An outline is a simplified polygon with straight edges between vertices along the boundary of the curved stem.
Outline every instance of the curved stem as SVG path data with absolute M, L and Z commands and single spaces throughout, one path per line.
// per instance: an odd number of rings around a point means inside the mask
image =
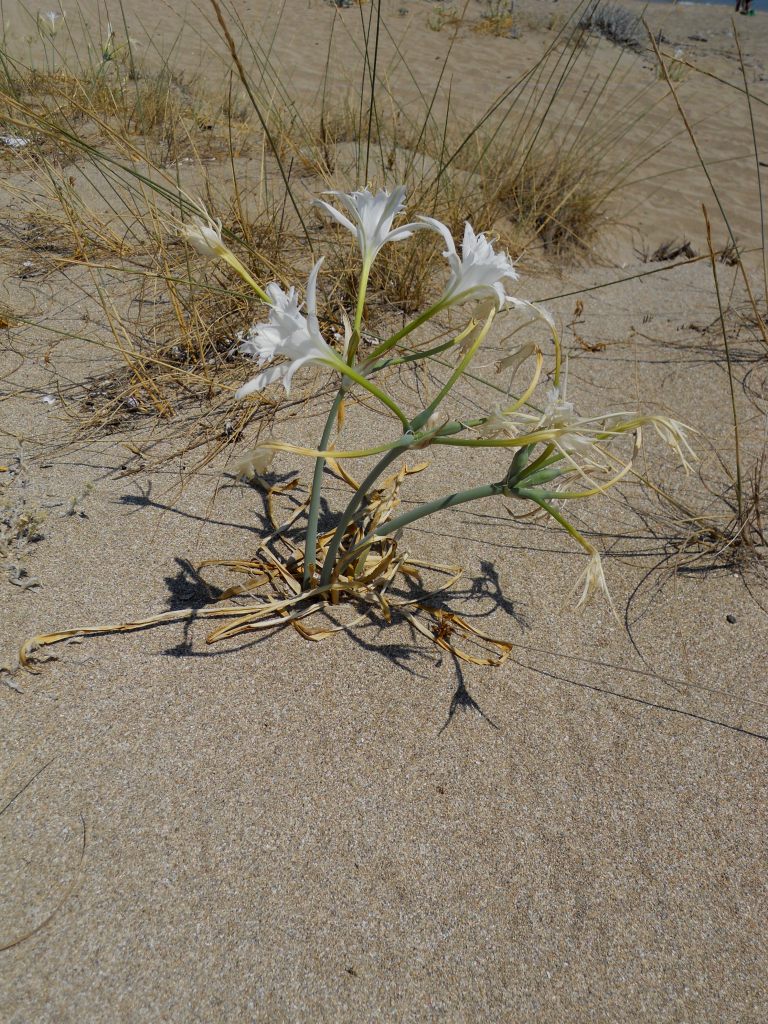
M 353 364 L 359 343 L 366 294 L 372 261 L 370 259 L 366 259 L 363 264 L 359 283 L 357 303 L 352 337 L 347 357 L 347 361 L 351 365 Z
M 263 302 L 269 305 L 272 305 L 271 301 L 265 291 L 259 285 L 244 266 L 235 255 L 228 250 L 222 256 L 225 262 L 236 271 L 239 275 L 256 293 Z
M 485 447 L 518 448 L 543 442 L 549 442 L 553 436 L 557 436 L 565 431 L 556 432 L 548 429 L 513 438 L 484 438 L 480 439 L 466 438 L 436 437 L 433 443 L 455 446 L 472 447 Z
M 363 375 L 340 360 L 338 364 L 329 360 L 328 364 L 363 387 L 390 409 L 400 420 L 404 428 L 408 428 L 409 424 L 408 418 L 395 401 Z
M 554 506 L 550 505 L 548 501 L 540 497 L 536 497 L 532 493 L 525 496 L 537 504 L 565 529 L 572 538 L 590 554 L 594 554 L 596 550 L 592 544 L 563 516 L 558 511 Z
M 465 371 L 488 333 L 495 314 L 495 309 L 489 315 L 472 344 L 452 373 L 449 379 L 426 409 L 412 420 L 411 425 L 414 430 L 419 429 L 426 423 Z M 471 327 L 458 337 L 461 338 L 475 328 Z
M 346 554 L 339 567 L 340 573 L 352 561 L 356 558 L 378 537 L 386 536 L 426 516 L 471 501 L 506 493 L 506 485 L 502 482 L 479 486 L 450 494 L 417 507 L 375 528 Z

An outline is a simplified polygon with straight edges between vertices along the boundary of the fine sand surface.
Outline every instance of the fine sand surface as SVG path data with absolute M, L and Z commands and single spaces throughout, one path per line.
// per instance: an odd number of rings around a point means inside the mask
M 679 547 L 689 530 L 670 506 L 650 499 L 631 482 L 610 497 L 580 507 L 576 519 L 600 547 L 619 622 L 599 599 L 574 616 L 569 597 L 585 557 L 555 529 L 513 523 L 501 502 L 458 508 L 411 529 L 406 546 L 416 557 L 467 567 L 446 605 L 515 647 L 503 668 L 459 665 L 400 621 L 374 621 L 315 645 L 290 630 L 206 646 L 206 623 L 186 623 L 55 647 L 38 675 L 1 673 L 0 942 L 0 1017 L 11 1022 L 447 1021 L 456 1022 L 760 1022 L 765 1019 L 767 953 L 765 903 L 768 591 L 760 565 L 738 570 L 710 557 L 683 571 Z M 50 350 L 46 334 L 27 328 L 8 332 L 0 354 L 0 464 L 24 450 L 29 498 L 48 512 L 43 539 L 25 550 L 23 566 L 42 585 L 25 590 L 0 577 L 0 662 L 11 666 L 21 640 L 50 629 L 128 621 L 151 612 L 202 605 L 205 591 L 194 567 L 205 558 L 247 558 L 265 531 L 263 494 L 235 481 L 223 458 L 190 477 L 184 458 L 151 468 L 187 427 L 140 418 L 74 445 L 67 394 L 109 362 L 110 355 L 74 341 Z M 693 427 L 699 463 L 686 479 L 656 439 L 649 437 L 643 469 L 702 515 L 727 517 L 728 467 L 733 465 L 731 409 L 710 266 L 639 263 L 633 249 L 685 236 L 702 252 L 701 201 L 715 205 L 682 135 L 678 152 L 663 151 L 651 170 L 689 169 L 636 186 L 635 203 L 604 236 L 604 259 L 523 275 L 520 295 L 549 301 L 570 357 L 569 391 L 581 411 L 638 408 L 673 414 Z M 764 447 L 768 368 L 735 267 L 720 266 L 734 354 L 745 466 L 754 468 Z M 457 100 L 470 117 L 547 45 L 547 31 L 530 27 L 519 40 L 493 39 L 462 29 L 453 54 Z M 650 7 L 649 22 L 715 74 L 736 84 L 728 8 Z M 79 267 L 27 278 L 3 256 L 4 297 L 76 332 L 99 309 L 86 298 Z M 289 2 L 273 49 L 309 98 L 326 57 L 331 7 Z M 699 78 L 681 92 L 707 153 L 750 153 L 742 97 Z M 752 163 L 717 168 L 738 237 L 753 246 L 761 239 Z M 478 483 L 477 459 L 426 450 L 431 468 L 407 482 L 406 502 Z M 407 47 L 424 55 L 424 84 L 450 38 L 425 27 L 427 5 L 407 1 Z M 768 15 L 756 15 L 743 30 L 754 95 L 768 100 Z M 323 398 L 307 409 L 287 409 L 273 431 L 292 442 L 315 444 L 326 406 Z M 373 440 L 392 427 L 367 407 L 349 410 L 348 436 Z M 141 0 L 128 11 L 170 32 L 175 14 Z M 237 9 L 265 25 L 275 4 L 243 3 Z M 618 50 L 595 44 L 594 71 L 606 73 Z M 277 479 L 309 465 L 282 454 L 273 466 Z M 204 5 L 179 12 L 202 30 L 210 15 Z M 466 383 L 457 403 L 487 402 L 487 395 Z M 641 58 L 632 58 L 627 89 L 642 81 Z M 498 358 L 499 330 L 488 341 L 488 365 Z M 360 14 L 339 14 L 355 39 Z M 387 17 L 400 34 L 399 4 L 387 5 Z M 329 502 L 339 505 L 342 485 L 330 481 Z M 79 494 L 83 514 L 61 515 Z

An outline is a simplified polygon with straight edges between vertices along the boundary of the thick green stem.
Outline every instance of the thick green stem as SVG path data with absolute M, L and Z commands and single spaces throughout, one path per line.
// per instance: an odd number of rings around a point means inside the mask
M 311 582 L 312 569 L 316 561 L 316 554 L 318 521 L 322 482 L 322 477 L 326 461 L 324 457 L 318 457 L 315 462 L 310 498 L 304 553 L 303 589 L 308 589 Z M 326 450 L 339 410 L 344 398 L 344 392 L 340 390 L 331 407 L 321 438 L 319 445 L 320 450 Z
M 363 506 L 366 495 L 382 472 L 386 469 L 397 456 L 419 444 L 429 434 L 413 435 L 410 431 L 394 445 L 373 468 L 350 501 L 337 526 L 324 560 L 322 579 L 324 583 L 330 582 L 338 552 L 347 528 Z M 465 429 L 466 425 L 458 421 L 449 421 L 440 428 L 440 436 L 458 433 Z
M 370 259 L 366 259 L 363 264 L 360 277 L 356 310 L 352 337 L 347 356 L 347 361 L 349 365 L 353 365 L 360 339 L 365 300 L 372 261 Z

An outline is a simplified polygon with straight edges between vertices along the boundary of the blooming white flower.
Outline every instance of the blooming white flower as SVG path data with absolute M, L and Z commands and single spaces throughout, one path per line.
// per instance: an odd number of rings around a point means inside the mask
M 320 332 L 316 309 L 316 286 L 318 273 L 323 260 L 321 259 L 314 265 L 308 281 L 306 301 L 307 317 L 300 311 L 295 290 L 292 286 L 287 293 L 276 283 L 270 284 L 266 289 L 271 305 L 268 323 L 254 325 L 243 337 L 240 351 L 259 360 L 259 366 L 279 356 L 286 357 L 289 361 L 262 372 L 238 390 L 234 398 L 240 399 L 259 391 L 275 381 L 281 381 L 288 394 L 293 374 L 305 363 L 322 363 L 337 368 L 344 365 L 336 352 L 325 342 Z
M 501 282 L 506 278 L 516 280 L 518 275 L 507 253 L 496 253 L 483 233 L 476 234 L 471 225 L 466 222 L 462 246 L 462 254 L 460 258 L 452 236 L 446 225 L 433 217 L 421 216 L 420 220 L 429 227 L 438 232 L 445 240 L 447 247 L 444 253 L 450 266 L 451 276 L 439 302 L 444 305 L 453 305 L 484 298 L 489 298 L 495 301 L 498 310 L 509 300 Z
M 382 190 L 374 195 L 367 189 L 347 193 L 332 190 L 324 193 L 336 197 L 349 213 L 349 218 L 329 203 L 318 199 L 314 203 L 357 238 L 364 262 L 371 263 L 385 243 L 405 239 L 411 236 L 414 230 L 420 229 L 423 225 L 412 223 L 392 229 L 393 219 L 404 210 L 406 189 L 398 185 L 392 192 Z
M 37 19 L 39 28 L 52 38 L 56 35 L 58 28 L 57 24 L 63 16 L 60 12 L 50 11 L 45 13 L 38 13 Z

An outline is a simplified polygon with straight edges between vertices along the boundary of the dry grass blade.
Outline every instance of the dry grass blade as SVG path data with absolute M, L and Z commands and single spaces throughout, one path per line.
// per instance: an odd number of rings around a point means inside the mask
M 81 815 L 82 834 L 79 860 L 71 881 L 66 887 L 53 910 L 46 915 L 40 923 L 14 939 L 0 944 L 0 952 L 4 952 L 18 946 L 41 931 L 54 919 L 66 902 L 74 892 L 81 880 L 87 845 L 87 832 L 85 818 Z

